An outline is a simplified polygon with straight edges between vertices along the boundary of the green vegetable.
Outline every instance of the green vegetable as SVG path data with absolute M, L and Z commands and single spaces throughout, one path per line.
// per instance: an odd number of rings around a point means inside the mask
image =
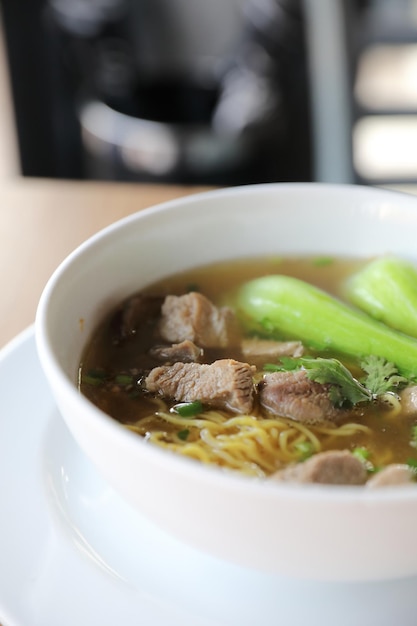
M 195 401 L 193 402 L 186 402 L 177 404 L 172 407 L 172 411 L 176 412 L 182 417 L 192 417 L 202 412 L 203 408 L 201 401 Z
M 368 473 L 375 473 L 377 470 L 371 461 L 369 460 L 370 454 L 367 448 L 363 447 L 356 447 L 352 452 L 353 456 L 360 460 L 363 464 Z
M 417 448 L 417 425 L 413 425 L 411 429 L 411 437 L 410 446 Z
M 313 259 L 313 265 L 317 267 L 322 267 L 330 265 L 334 263 L 334 258 L 332 257 L 318 257 Z
M 116 374 L 114 381 L 115 383 L 123 386 L 132 384 L 134 381 L 133 377 L 131 375 L 123 374 L 118 374 L 117 376 Z
M 370 262 L 361 270 L 348 279 L 346 283 L 346 297 L 354 304 L 374 318 L 383 322 L 389 326 L 417 338 L 417 268 L 409 262 L 393 257 L 383 257 Z
M 192 292 L 198 292 L 200 291 L 199 287 L 197 283 L 190 283 L 186 285 L 185 291 L 189 293 Z
M 105 373 L 101 370 L 91 370 L 86 373 L 83 373 L 81 381 L 83 384 L 87 384 L 93 386 L 101 386 L 105 381 Z
M 372 393 L 357 380 L 352 375 L 348 369 L 337 359 L 315 358 L 301 358 L 281 357 L 281 365 L 274 366 L 276 370 L 283 370 L 287 371 L 301 368 L 305 370 L 308 378 L 322 384 L 330 384 L 331 386 L 329 393 L 332 403 L 336 406 L 342 406 L 347 403 L 351 405 L 355 405 L 360 402 L 369 401 L 373 398 Z M 269 365 L 265 368 L 271 370 L 273 366 Z
M 363 360 L 360 365 L 367 375 L 362 381 L 365 386 L 376 396 L 389 392 L 395 392 L 408 383 L 408 379 L 399 375 L 397 367 L 392 363 L 387 361 L 383 358 L 374 355 L 370 355 Z
M 311 349 L 322 352 L 330 350 L 351 357 L 359 361 L 370 354 L 382 357 L 396 365 L 401 374 L 413 379 L 417 374 L 417 340 L 406 336 L 373 319 L 364 313 L 353 309 L 325 292 L 299 279 L 282 275 L 271 275 L 246 282 L 235 294 L 235 303 L 237 311 L 248 330 L 272 337 L 298 339 Z
M 356 447 L 352 452 L 353 455 L 360 460 L 364 462 L 368 460 L 369 458 L 369 451 L 364 447 Z
M 187 429 L 183 429 L 185 430 L 178 431 L 177 435 L 179 439 L 183 440 L 181 441 L 186 441 L 190 433 L 191 432 Z
M 308 441 L 303 441 L 305 442 L 300 442 L 296 444 L 294 446 L 299 453 L 299 461 L 303 461 L 311 457 L 315 451 L 312 443 Z
M 414 473 L 417 479 L 417 459 L 416 459 L 412 457 L 408 459 L 407 459 L 406 463 L 409 467 Z

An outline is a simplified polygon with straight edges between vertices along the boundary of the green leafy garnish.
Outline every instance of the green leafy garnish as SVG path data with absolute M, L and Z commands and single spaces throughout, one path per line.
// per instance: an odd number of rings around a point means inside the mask
M 417 448 L 417 425 L 413 425 L 411 429 L 411 437 L 410 446 Z
M 190 283 L 186 285 L 186 287 L 185 291 L 188 293 L 193 292 L 199 292 L 200 290 L 199 285 L 196 283 Z
M 299 461 L 303 461 L 307 459 L 313 455 L 314 451 L 314 447 L 312 443 L 308 441 L 303 441 L 305 442 L 300 442 L 296 444 L 294 446 L 299 453 Z
M 190 433 L 189 429 L 183 429 L 177 433 L 178 438 L 182 440 L 182 441 L 186 441 Z
M 105 373 L 101 370 L 90 370 L 82 375 L 82 383 L 87 384 L 93 386 L 98 386 L 102 385 L 105 381 Z
M 368 460 L 369 458 L 369 451 L 364 447 L 356 447 L 352 452 L 353 455 L 360 460 L 364 462 Z
M 333 264 L 335 258 L 331 257 L 324 256 L 322 257 L 317 257 L 313 259 L 313 265 L 317 267 L 322 267 L 327 266 Z
M 180 403 L 173 406 L 171 410 L 177 413 L 182 417 L 192 417 L 202 412 L 204 407 L 200 401 L 190 402 Z
M 370 454 L 368 449 L 364 447 L 356 447 L 352 452 L 353 456 L 354 456 L 362 462 L 366 469 L 368 473 L 374 473 L 377 471 L 375 467 L 369 458 Z
M 131 384 L 135 381 L 131 375 L 124 374 L 120 374 L 115 376 L 114 382 L 119 385 L 126 386 Z
M 364 358 L 360 364 L 361 368 L 365 371 L 367 375 L 362 381 L 363 385 L 368 389 L 376 396 L 389 392 L 397 391 L 400 388 L 408 383 L 408 379 L 400 375 L 396 366 L 382 357 L 374 355 Z
M 305 370 L 309 379 L 322 384 L 330 384 L 329 394 L 331 400 L 334 405 L 340 407 L 347 404 L 353 406 L 361 402 L 369 401 L 373 398 L 371 392 L 353 376 L 349 370 L 339 361 L 333 358 L 325 358 L 319 357 L 315 358 L 303 357 L 298 358 L 286 357 L 281 357 L 281 365 L 275 366 L 269 363 L 264 369 L 279 371 L 288 371 L 301 369 Z
M 408 466 L 413 472 L 417 479 L 417 459 L 413 458 L 408 458 L 410 459 L 407 459 L 406 463 Z

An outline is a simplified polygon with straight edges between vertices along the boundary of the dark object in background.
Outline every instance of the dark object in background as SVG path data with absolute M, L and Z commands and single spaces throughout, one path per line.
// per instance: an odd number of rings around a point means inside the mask
M 215 36 L 216 25 L 228 19 L 231 33 L 241 30 L 232 47 L 210 64 L 199 63 L 198 54 L 194 54 L 191 30 L 189 43 L 180 40 L 181 30 L 171 4 L 162 0 L 48 0 L 20 0 L 8 3 L 3 10 L 23 175 L 31 176 L 228 185 L 283 180 L 310 180 L 312 175 L 309 90 L 308 86 L 304 20 L 298 0 L 268 0 L 247 3 L 241 23 L 234 25 L 223 1 L 224 18 L 217 9 L 217 23 L 207 21 L 208 41 Z M 175 51 L 182 46 L 183 58 L 175 59 Z
M 306 24 L 303 0 L 253 0 L 245 5 L 245 33 L 235 62 L 239 72 L 247 77 L 246 82 L 242 79 L 241 94 L 236 90 L 234 97 L 237 107 L 240 96 L 244 98 L 248 91 L 257 92 L 257 97 L 253 103 L 250 113 L 254 121 L 264 120 L 269 129 L 275 129 L 274 137 L 277 162 L 276 169 L 269 174 L 271 180 L 302 181 L 311 180 L 313 175 L 312 154 L 311 102 L 308 69 L 308 61 Z M 226 74 L 225 80 L 226 86 L 230 77 Z M 233 113 L 228 117 L 232 119 Z
M 23 174 L 29 176 L 72 177 L 81 175 L 79 160 L 79 145 L 74 146 L 74 140 L 78 135 L 78 127 L 72 114 L 70 101 L 68 97 L 66 82 L 58 70 L 56 60 L 51 52 L 50 42 L 45 31 L 44 15 L 45 0 L 14 0 L 2 3 L 2 19 L 8 60 L 21 169 Z M 58 130 L 63 124 L 65 136 Z

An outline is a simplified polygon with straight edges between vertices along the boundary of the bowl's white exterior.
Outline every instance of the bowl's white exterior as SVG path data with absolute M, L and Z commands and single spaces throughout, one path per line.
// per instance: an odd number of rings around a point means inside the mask
M 75 439 L 113 487 L 133 505 L 171 533 L 208 553 L 243 565 L 272 572 L 322 580 L 362 580 L 392 578 L 417 574 L 417 487 L 370 490 L 363 488 L 280 485 L 233 475 L 207 467 L 149 445 L 95 408 L 76 389 L 77 367 L 86 341 L 102 315 L 127 295 L 168 274 L 216 260 L 257 255 L 322 254 L 365 256 L 394 252 L 412 258 L 417 256 L 417 199 L 407 195 L 369 188 L 312 184 L 270 184 L 227 189 L 191 196 L 151 208 L 114 224 L 80 246 L 59 267 L 49 281 L 40 300 L 36 322 L 36 338 L 40 359 L 58 406 Z

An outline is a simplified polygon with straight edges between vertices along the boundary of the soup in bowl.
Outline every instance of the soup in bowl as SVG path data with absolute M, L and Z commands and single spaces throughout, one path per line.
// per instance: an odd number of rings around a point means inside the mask
M 417 574 L 417 549 L 413 548 L 414 524 L 417 514 L 417 407 L 413 407 L 417 374 L 417 340 L 413 336 L 413 286 L 417 200 L 404 194 L 360 187 L 312 184 L 269 184 L 227 189 L 199 194 L 147 209 L 108 227 L 75 250 L 54 273 L 41 296 L 36 321 L 36 338 L 40 359 L 60 412 L 77 442 L 107 480 L 133 507 L 182 540 L 214 556 L 268 572 L 321 580 L 376 580 Z

